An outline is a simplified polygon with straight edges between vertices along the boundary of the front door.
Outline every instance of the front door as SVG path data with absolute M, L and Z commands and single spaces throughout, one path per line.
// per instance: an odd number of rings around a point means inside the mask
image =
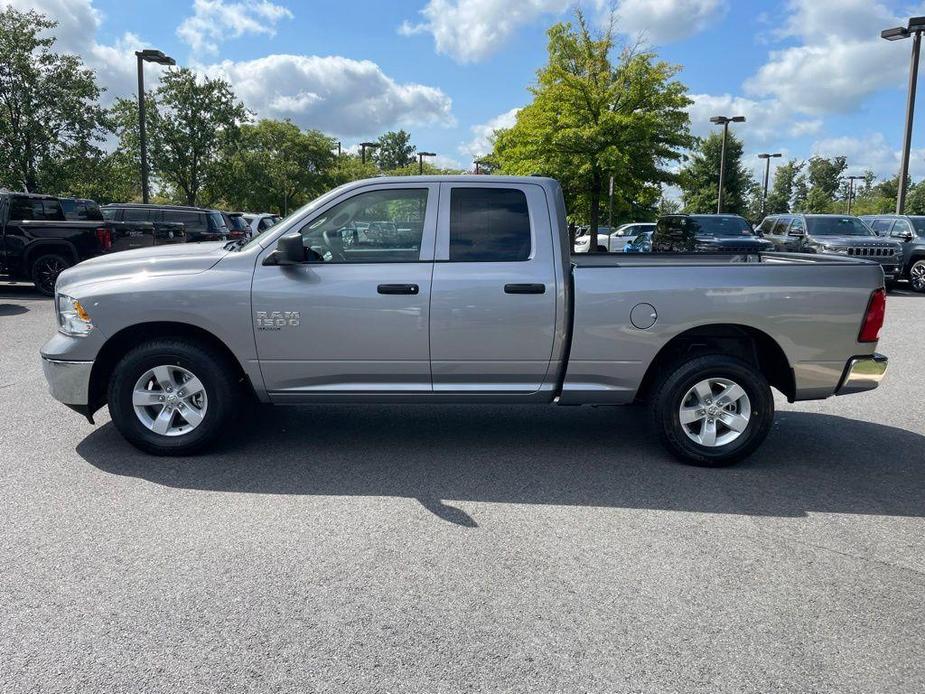
M 309 263 L 292 266 L 266 266 L 261 263 L 274 247 L 264 250 L 256 266 L 252 294 L 258 356 L 267 390 L 276 401 L 308 400 L 333 395 L 432 392 L 428 337 L 429 310 L 438 184 L 376 184 L 344 193 L 307 217 L 300 230 Z
M 434 390 L 439 392 L 530 393 L 540 390 L 549 369 L 555 336 L 557 295 L 554 252 L 547 204 L 542 187 L 530 184 L 474 183 L 442 183 L 431 301 L 430 340 Z

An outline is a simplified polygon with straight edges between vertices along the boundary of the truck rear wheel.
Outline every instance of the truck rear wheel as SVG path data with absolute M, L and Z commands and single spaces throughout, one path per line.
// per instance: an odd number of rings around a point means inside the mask
M 200 451 L 215 441 L 222 433 L 226 432 L 241 399 L 235 368 L 224 355 L 203 345 L 178 339 L 159 339 L 142 344 L 129 352 L 116 366 L 109 384 L 108 397 L 110 415 L 116 427 L 127 440 L 141 450 L 157 455 L 184 455 Z
M 711 354 L 676 363 L 656 385 L 652 405 L 652 421 L 664 446 L 685 463 L 711 467 L 730 465 L 748 456 L 763 442 L 770 430 L 774 414 L 774 403 L 769 384 L 757 367 L 742 360 L 724 355 Z
M 31 262 L 30 277 L 38 291 L 46 296 L 54 296 L 56 282 L 59 274 L 72 265 L 71 261 L 63 255 L 55 253 L 41 254 Z

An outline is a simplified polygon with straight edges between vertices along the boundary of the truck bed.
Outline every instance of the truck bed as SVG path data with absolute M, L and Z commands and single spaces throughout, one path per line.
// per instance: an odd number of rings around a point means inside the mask
M 784 354 L 793 371 L 793 400 L 824 398 L 835 393 L 847 360 L 870 349 L 856 340 L 872 291 L 884 285 L 883 272 L 878 263 L 854 258 L 803 254 L 764 253 L 743 255 L 605 254 L 572 257 L 573 315 L 572 338 L 560 402 L 592 402 L 621 404 L 632 401 L 648 368 L 661 349 L 677 337 L 707 325 L 771 338 Z

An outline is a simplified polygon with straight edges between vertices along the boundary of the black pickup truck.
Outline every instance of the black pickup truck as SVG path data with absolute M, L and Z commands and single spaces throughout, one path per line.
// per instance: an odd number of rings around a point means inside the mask
M 98 206 L 91 201 L 81 201 L 81 210 L 77 221 L 68 220 L 68 215 L 75 216 L 70 210 L 72 200 L 53 197 L 35 194 L 2 192 L 0 196 L 0 277 L 16 281 L 32 281 L 40 292 L 50 296 L 54 294 L 55 281 L 61 271 L 83 260 L 100 255 L 129 249 L 186 241 L 183 229 L 171 229 L 168 233 L 148 222 L 117 222 L 105 220 Z

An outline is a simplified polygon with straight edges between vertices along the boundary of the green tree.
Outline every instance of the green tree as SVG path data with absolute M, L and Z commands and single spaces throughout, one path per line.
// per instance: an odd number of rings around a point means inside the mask
M 164 73 L 157 89 L 146 95 L 146 118 L 149 157 L 153 175 L 171 191 L 171 195 L 190 205 L 197 205 L 203 192 L 213 193 L 219 189 L 221 155 L 239 135 L 239 126 L 249 118 L 248 112 L 235 96 L 227 82 L 219 78 L 198 78 L 192 70 L 182 68 Z M 137 151 L 137 107 L 132 99 L 119 99 L 113 108 L 123 152 Z
M 93 71 L 85 67 L 78 56 L 53 53 L 55 38 L 47 34 L 58 24 L 36 11 L 23 12 L 7 7 L 0 12 L 0 183 L 33 192 L 53 192 L 56 187 L 69 185 L 62 176 L 82 160 L 99 156 L 101 152 L 97 144 L 103 136 L 103 112 L 97 103 L 101 90 L 96 84 Z
M 795 212 L 808 212 L 807 207 L 808 187 L 805 173 L 801 173 L 794 178 L 793 189 L 793 194 L 791 210 Z
M 682 209 L 682 205 L 678 200 L 666 197 L 664 195 L 659 198 L 656 208 L 657 216 L 661 216 L 680 213 Z
M 315 197 L 331 186 L 337 156 L 333 151 L 336 146 L 335 140 L 316 130 L 303 131 L 290 121 L 263 119 L 254 124 L 241 124 L 238 136 L 228 142 L 216 175 L 210 197 L 223 200 L 228 206 L 238 209 L 260 211 L 276 211 L 283 214 Z
M 842 183 L 842 176 L 846 168 L 846 160 L 844 156 L 835 157 L 830 159 L 816 156 L 809 160 L 807 170 L 807 178 L 809 187 L 804 211 L 815 213 L 827 213 L 835 211 L 835 203 L 841 196 L 839 195 Z
M 791 159 L 776 168 L 773 179 L 773 183 L 766 200 L 766 214 L 779 214 L 791 211 L 791 202 L 795 193 L 796 180 L 805 163 L 796 159 Z
M 376 175 L 378 171 L 374 163 L 368 159 L 364 164 L 359 155 L 345 153 L 337 158 L 332 174 L 332 184 L 339 185 L 356 180 L 372 177 Z
M 678 174 L 678 185 L 681 187 L 685 213 L 711 213 L 717 210 L 718 183 L 722 143 L 722 133 L 712 131 L 708 137 L 698 140 L 688 162 Z M 744 215 L 748 210 L 748 196 L 754 186 L 753 178 L 742 162 L 743 144 L 733 133 L 728 132 L 726 144 L 726 162 L 724 175 L 723 212 Z
M 379 145 L 373 154 L 373 159 L 382 171 L 390 171 L 404 167 L 415 161 L 415 146 L 410 144 L 411 134 L 403 130 L 396 131 L 390 131 L 379 137 L 377 141 Z
M 912 215 L 925 215 L 925 179 L 909 188 L 907 195 L 906 202 L 905 213 Z
M 614 220 L 620 220 L 640 210 L 653 211 L 661 192 L 661 184 L 674 181 L 666 165 L 682 158 L 682 150 L 690 145 L 687 88 L 674 78 L 679 68 L 657 60 L 653 53 L 622 50 L 614 63 L 610 57 L 614 49 L 614 21 L 602 34 L 593 36 L 581 12 L 576 10 L 576 23 L 557 23 L 548 30 L 548 63 L 538 71 L 537 83 L 531 89 L 533 101 L 518 112 L 514 127 L 497 132 L 492 159 L 504 173 L 525 175 L 539 173 L 556 177 L 562 183 L 570 213 L 586 215 L 594 234 L 607 203 L 607 187 L 610 174 L 615 177 Z

